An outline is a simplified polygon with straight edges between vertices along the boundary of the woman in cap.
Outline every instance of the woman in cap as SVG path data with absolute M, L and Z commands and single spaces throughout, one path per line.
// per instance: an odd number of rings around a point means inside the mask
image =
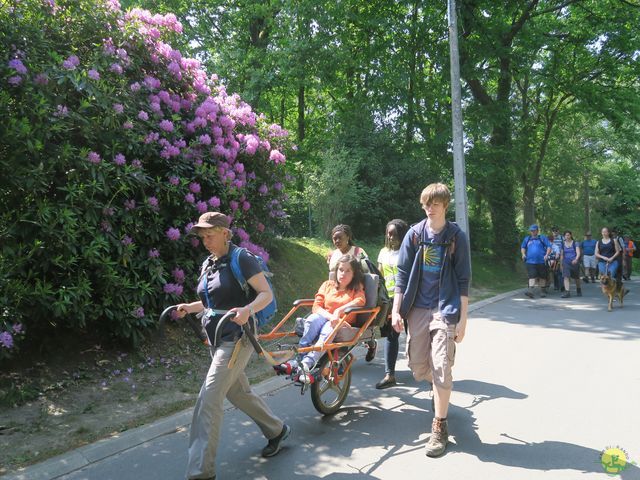
M 191 303 L 184 303 L 177 306 L 177 313 L 180 318 L 189 313 L 204 313 L 203 319 L 208 322 L 218 322 L 221 317 L 210 310 L 220 310 L 234 312 L 235 316 L 222 332 L 219 345 L 215 345 L 210 337 L 210 351 L 212 362 L 199 394 L 192 418 L 189 441 L 187 479 L 214 479 L 216 454 L 219 441 L 223 415 L 223 404 L 225 397 L 254 421 L 269 441 L 262 451 L 262 456 L 267 457 L 276 455 L 290 432 L 290 428 L 271 412 L 264 400 L 252 391 L 244 371 L 254 349 L 247 338 L 242 336 L 242 326 L 249 321 L 252 329 L 256 325 L 249 320 L 254 314 L 267 306 L 272 300 L 272 292 L 257 260 L 244 249 L 238 257 L 240 268 L 254 293 L 248 298 L 233 274 L 230 264 L 231 253 L 237 246 L 232 243 L 228 217 L 220 212 L 207 212 L 200 216 L 192 231 L 198 235 L 211 255 L 203 263 L 197 289 L 199 300 Z M 230 369 L 228 365 L 236 346 L 235 361 Z

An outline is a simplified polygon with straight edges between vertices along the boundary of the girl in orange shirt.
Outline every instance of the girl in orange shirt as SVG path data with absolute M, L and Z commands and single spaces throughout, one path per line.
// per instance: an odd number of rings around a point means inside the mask
M 305 319 L 303 335 L 299 343 L 301 347 L 307 347 L 315 343 L 322 344 L 333 330 L 348 307 L 357 307 L 365 305 L 364 276 L 359 260 L 348 254 L 341 257 L 334 268 L 332 278 L 337 279 L 325 281 L 316 293 L 312 313 Z M 323 352 L 315 351 L 307 354 L 303 357 L 300 363 L 302 370 L 307 372 L 311 370 L 320 358 Z M 298 366 L 295 360 L 279 366 L 278 370 L 289 374 Z M 343 329 L 351 329 L 344 325 Z

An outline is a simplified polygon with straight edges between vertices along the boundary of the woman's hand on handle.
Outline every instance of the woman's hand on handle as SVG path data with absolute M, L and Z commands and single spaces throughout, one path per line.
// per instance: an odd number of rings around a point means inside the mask
M 229 312 L 235 313 L 235 316 L 230 320 L 241 326 L 248 322 L 251 315 L 251 308 L 247 306 L 243 307 L 236 307 L 229 310 Z
M 179 318 L 183 318 L 187 314 L 194 313 L 198 313 L 204 309 L 204 307 L 201 301 L 190 303 L 184 303 L 176 305 L 176 316 Z

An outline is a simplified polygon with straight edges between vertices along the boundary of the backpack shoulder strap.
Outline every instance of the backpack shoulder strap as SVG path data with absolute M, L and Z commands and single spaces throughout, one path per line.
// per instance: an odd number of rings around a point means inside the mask
M 243 250 L 245 249 L 241 247 L 235 247 L 232 251 L 230 257 L 230 265 L 233 275 L 240 285 L 243 291 L 247 294 L 249 290 L 247 282 L 241 270 L 239 261 L 239 257 Z

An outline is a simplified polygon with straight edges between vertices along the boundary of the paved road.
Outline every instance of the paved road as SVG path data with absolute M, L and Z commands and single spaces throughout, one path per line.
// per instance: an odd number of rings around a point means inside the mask
M 423 453 L 432 414 L 426 385 L 414 382 L 404 360 L 399 361 L 399 387 L 379 392 L 373 388 L 383 373 L 382 347 L 371 365 L 359 359 L 354 366 L 352 390 L 342 411 L 332 417 L 322 418 L 313 408 L 309 395 L 301 396 L 299 390 L 277 377 L 259 386 L 273 408 L 293 427 L 292 435 L 280 455 L 267 461 L 258 455 L 265 442 L 253 423 L 239 412 L 230 408 L 226 415 L 218 461 L 218 479 L 291 479 L 296 480 L 425 479 L 607 479 L 600 461 L 601 452 L 608 447 L 621 447 L 637 465 L 629 464 L 617 477 L 628 480 L 640 478 L 640 282 L 629 282 L 632 292 L 622 308 L 608 314 L 605 301 L 595 285 L 585 285 L 583 298 L 560 299 L 557 294 L 545 299 L 530 300 L 520 294 L 503 296 L 474 306 L 465 342 L 459 346 L 454 373 L 456 381 L 449 417 L 452 444 L 444 458 L 428 459 Z M 33 467 L 5 479 L 124 480 L 182 480 L 186 461 L 188 412 L 183 412 L 160 422 L 84 448 Z

